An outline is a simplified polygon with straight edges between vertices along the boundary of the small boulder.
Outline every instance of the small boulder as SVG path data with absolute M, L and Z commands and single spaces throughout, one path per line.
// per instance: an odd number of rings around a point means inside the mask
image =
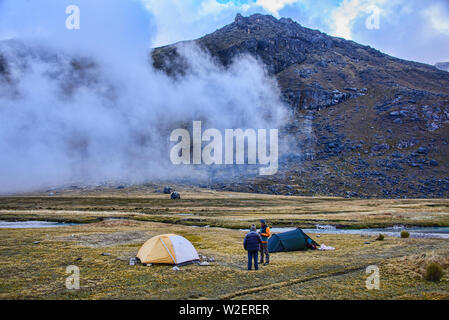
M 429 153 L 429 152 L 428 148 L 424 147 L 419 147 L 417 151 L 419 154 L 425 154 Z
M 171 200 L 181 200 L 181 197 L 179 193 L 177 192 L 173 192 L 171 195 Z
M 379 144 L 372 147 L 372 151 L 374 152 L 378 152 L 388 150 L 390 148 L 388 144 L 384 143 L 383 144 Z

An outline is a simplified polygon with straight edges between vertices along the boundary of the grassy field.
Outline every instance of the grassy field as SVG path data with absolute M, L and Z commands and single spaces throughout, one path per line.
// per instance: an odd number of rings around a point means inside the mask
M 68 190 L 52 196 L 37 194 L 0 199 L 0 220 L 39 220 L 87 222 L 76 226 L 41 229 L 0 229 L 0 299 L 260 299 L 449 299 L 449 241 L 437 239 L 403 239 L 386 237 L 384 241 L 375 241 L 375 237 L 348 235 L 311 235 L 318 242 L 335 247 L 335 251 L 313 251 L 272 254 L 272 263 L 258 271 L 246 272 L 246 256 L 241 244 L 245 233 L 236 229 L 245 227 L 261 218 L 267 219 L 272 226 L 295 225 L 304 227 L 319 223 L 329 223 L 348 227 L 365 226 L 384 226 L 397 224 L 449 226 L 449 200 L 349 200 L 338 198 L 289 197 L 218 192 L 178 187 L 184 200 L 171 202 L 164 194 L 154 192 L 154 188 L 129 188 L 122 190 Z M 170 266 L 129 266 L 129 258 L 134 257 L 141 245 L 150 237 L 165 233 L 174 233 L 184 236 L 192 242 L 200 254 L 214 259 L 210 266 L 188 265 L 175 272 Z M 433 261 L 440 263 L 447 272 L 440 283 L 428 282 L 421 277 L 427 265 Z M 80 267 L 80 290 L 70 291 L 65 288 L 66 268 L 69 264 Z M 365 284 L 367 276 L 366 267 L 370 265 L 378 265 L 380 272 L 380 290 L 367 290 Z
M 328 223 L 347 228 L 380 227 L 401 224 L 411 226 L 449 226 L 449 199 L 423 199 L 385 200 L 380 199 L 362 200 L 328 197 L 304 197 L 224 192 L 219 192 L 206 189 L 195 189 L 180 186 L 176 188 L 182 195 L 182 201 L 171 201 L 167 195 L 155 191 L 161 187 L 138 187 L 122 189 L 102 189 L 68 190 L 59 192 L 50 197 L 46 194 L 31 194 L 19 197 L 0 197 L 0 218 L 4 220 L 35 220 L 45 216 L 46 220 L 72 222 L 93 222 L 108 218 L 127 218 L 136 220 L 200 226 L 222 227 L 234 229 L 246 228 L 263 217 L 269 218 L 271 225 L 313 227 L 317 224 Z

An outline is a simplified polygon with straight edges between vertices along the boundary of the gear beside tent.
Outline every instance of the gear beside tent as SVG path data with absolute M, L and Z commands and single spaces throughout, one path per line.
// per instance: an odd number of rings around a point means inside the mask
M 156 236 L 148 240 L 139 250 L 136 257 L 140 260 L 141 263 L 148 264 L 166 264 L 183 265 L 199 261 L 199 257 L 197 252 L 193 245 L 188 240 L 181 236 L 173 234 L 165 234 L 163 235 Z
M 303 232 L 300 228 L 290 231 L 272 235 L 268 242 L 268 248 L 269 252 L 280 252 L 297 251 L 311 249 L 315 249 L 321 246 Z

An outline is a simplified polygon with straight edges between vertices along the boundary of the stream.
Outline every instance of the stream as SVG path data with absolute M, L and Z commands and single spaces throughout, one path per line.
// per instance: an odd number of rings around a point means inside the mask
M 0 221 L 0 229 L 20 229 L 41 228 L 47 228 L 62 227 L 78 225 L 79 224 L 73 223 L 62 223 L 58 222 L 42 221 L 11 221 L 13 222 L 7 221 Z

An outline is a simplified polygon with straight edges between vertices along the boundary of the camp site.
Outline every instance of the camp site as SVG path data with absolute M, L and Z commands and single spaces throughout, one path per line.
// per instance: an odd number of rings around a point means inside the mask
M 164 184 L 144 187 L 75 189 L 61 191 L 53 195 L 36 193 L 15 197 L 3 197 L 0 202 L 0 249 L 1 299 L 224 299 L 447 299 L 449 292 L 448 266 L 449 242 L 443 233 L 410 233 L 409 238 L 401 238 L 398 232 L 389 230 L 390 226 L 403 226 L 408 230 L 417 225 L 440 232 L 449 221 L 448 200 L 366 200 L 331 197 L 303 197 L 237 193 L 182 186 L 173 187 L 182 197 L 178 200 L 170 200 L 170 194 L 164 193 Z M 242 242 L 251 224 L 257 225 L 262 217 L 273 230 L 269 242 L 270 264 L 251 271 L 246 268 L 247 258 Z M 426 269 L 433 262 L 442 266 L 445 273 L 439 282 L 425 280 Z M 79 271 L 79 289 L 68 286 L 74 270 Z M 379 289 L 370 287 L 374 269 L 375 265 L 379 272 Z M 357 230 L 386 230 L 361 233 Z M 377 240 L 381 232 L 384 240 Z M 329 224 L 336 228 L 327 230 Z

